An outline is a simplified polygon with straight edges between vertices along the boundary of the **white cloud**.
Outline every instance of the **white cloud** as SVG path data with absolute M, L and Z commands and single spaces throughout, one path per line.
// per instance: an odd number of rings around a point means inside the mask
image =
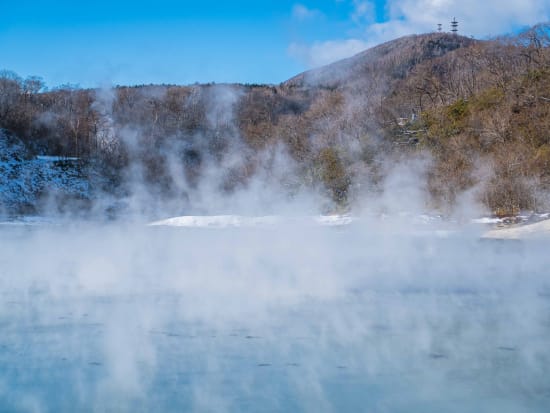
M 353 11 L 351 15 L 352 20 L 357 23 L 364 22 L 369 22 L 375 20 L 375 5 L 371 1 L 359 0 L 353 0 Z
M 485 0 L 481 2 L 477 0 L 394 0 L 387 3 L 389 18 L 387 22 L 366 28 L 366 34 L 372 36 L 382 33 L 390 34 L 405 31 L 409 33 L 420 33 L 435 30 L 438 23 L 443 24 L 444 30 L 449 30 L 450 21 L 455 16 L 460 23 L 459 28 L 460 33 L 480 37 L 502 34 L 513 30 L 519 27 L 531 25 L 550 19 L 550 0 Z
M 309 67 L 316 67 L 324 65 L 349 57 L 362 51 L 369 47 L 369 44 L 364 41 L 357 39 L 346 39 L 348 40 L 336 41 L 317 42 L 312 45 L 305 45 L 296 43 L 292 43 L 289 47 L 288 51 L 291 56 L 301 61 Z
M 297 20 L 301 21 L 315 19 L 323 16 L 322 12 L 316 9 L 310 9 L 302 4 L 295 4 L 292 9 L 292 17 Z

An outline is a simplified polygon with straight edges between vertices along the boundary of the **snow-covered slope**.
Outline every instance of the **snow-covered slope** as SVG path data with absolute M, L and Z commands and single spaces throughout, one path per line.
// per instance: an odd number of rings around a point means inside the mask
M 42 202 L 47 202 L 48 199 L 57 200 L 61 198 L 68 198 L 85 199 L 89 197 L 90 189 L 89 182 L 83 174 L 77 160 L 73 159 L 64 159 L 57 157 L 31 157 L 21 141 L 0 131 L 0 212 L 11 213 L 34 210 Z

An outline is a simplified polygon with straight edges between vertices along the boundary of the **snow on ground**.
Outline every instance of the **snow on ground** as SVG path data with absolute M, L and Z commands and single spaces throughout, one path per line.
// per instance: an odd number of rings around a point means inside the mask
M 348 215 L 322 215 L 314 218 L 315 222 L 322 225 L 333 226 L 347 225 L 352 223 L 356 219 Z
M 245 227 L 250 226 L 272 225 L 279 222 L 279 218 L 274 216 L 256 217 L 249 217 L 234 215 L 217 215 L 215 216 L 180 216 L 154 222 L 149 224 L 151 226 L 167 226 L 182 227 L 207 228 Z
M 352 217 L 345 215 L 333 215 L 315 216 L 296 218 L 291 218 L 280 216 L 251 216 L 229 215 L 216 215 L 214 216 L 180 216 L 154 222 L 149 224 L 151 226 L 167 226 L 178 227 L 201 228 L 217 228 L 240 227 L 258 227 L 273 226 L 279 224 L 287 224 L 295 222 L 315 224 L 327 226 L 332 226 L 347 225 L 354 221 Z
M 8 219 L 2 220 L 0 218 L 0 226 L 13 227 L 41 227 L 46 226 L 59 225 L 63 222 L 62 219 L 58 218 L 39 216 L 19 216 Z
M 332 226 L 345 226 L 360 222 L 360 218 L 347 215 L 329 215 L 298 217 L 268 216 L 214 215 L 216 216 L 182 216 L 151 222 L 149 226 L 179 227 L 194 228 L 221 228 L 244 227 L 266 227 L 296 223 L 309 225 Z M 495 228 L 481 233 L 481 238 L 504 239 L 524 239 L 538 237 L 550 237 L 550 221 L 547 214 L 537 215 L 536 220 L 543 219 L 534 223 L 526 223 L 520 219 L 521 224 L 511 226 Z M 452 230 L 433 227 L 427 233 L 417 226 L 411 231 L 418 235 L 430 234 L 439 237 L 447 237 L 456 233 L 456 228 Z M 487 225 L 504 225 L 506 219 L 485 217 L 472 220 L 472 224 Z M 423 219 L 413 220 L 411 225 L 419 221 L 427 225 L 431 223 Z M 386 219 L 381 216 L 381 220 Z
M 81 198 L 88 198 L 90 190 L 89 182 L 81 172 L 77 164 L 76 159 L 47 156 L 31 157 L 22 142 L 12 137 L 8 137 L 0 131 L 0 210 L 14 211 L 36 207 L 44 195 L 60 195 Z
M 550 218 L 542 221 L 530 224 L 506 227 L 507 228 L 500 228 L 488 231 L 483 236 L 483 238 L 496 239 L 516 239 L 539 238 L 545 238 L 550 237 Z
M 471 222 L 475 224 L 499 224 L 504 222 L 504 219 L 500 218 L 492 217 L 483 217 L 481 218 L 473 219 Z

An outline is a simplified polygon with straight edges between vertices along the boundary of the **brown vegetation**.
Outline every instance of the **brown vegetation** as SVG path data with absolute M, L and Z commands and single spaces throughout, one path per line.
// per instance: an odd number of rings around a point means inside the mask
M 10 72 L 0 72 L 0 127 L 18 136 L 33 153 L 75 156 L 92 163 L 108 177 L 114 188 L 124 184 L 126 167 L 139 162 L 144 181 L 164 196 L 172 196 L 182 189 L 175 184 L 169 160 L 176 159 L 190 188 L 197 185 L 205 169 L 216 163 L 227 170 L 221 190 L 230 191 L 248 181 L 261 164 L 263 151 L 280 144 L 300 166 L 300 179 L 307 185 L 323 187 L 336 204 L 344 205 L 359 182 L 364 187 L 375 187 L 382 173 L 381 160 L 397 160 L 418 151 L 430 151 L 434 160 L 427 175 L 433 206 L 451 208 L 462 193 L 475 188 L 478 198 L 493 211 L 504 214 L 524 209 L 547 209 L 550 186 L 550 42 L 548 25 L 538 25 L 518 36 L 482 41 L 446 34 L 411 36 L 381 45 L 349 59 L 298 76 L 278 86 L 244 85 L 157 86 L 117 87 L 110 91 L 61 88 L 46 92 L 40 78 L 22 79 Z M 226 157 L 239 154 L 240 163 L 226 162 Z

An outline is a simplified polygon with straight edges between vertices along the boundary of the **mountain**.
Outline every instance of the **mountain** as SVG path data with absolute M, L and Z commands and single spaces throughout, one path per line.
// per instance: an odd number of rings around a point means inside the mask
M 325 87 L 329 88 L 350 87 L 367 79 L 376 80 L 383 74 L 394 79 L 401 79 L 407 76 L 413 67 L 421 62 L 443 56 L 452 51 L 463 47 L 467 47 L 479 41 L 462 36 L 445 33 L 432 33 L 420 35 L 411 35 L 387 42 L 362 52 L 352 57 L 315 69 L 302 73 L 284 82 L 285 87 Z
M 484 41 L 443 33 L 406 36 L 375 47 L 344 60 L 296 76 L 278 85 L 234 84 L 120 86 L 106 90 L 60 88 L 42 93 L 35 78 L 23 80 L 13 73 L 0 73 L 0 128 L 18 139 L 26 160 L 40 155 L 78 158 L 78 174 L 90 184 L 85 196 L 69 190 L 69 197 L 91 200 L 105 196 L 145 209 L 172 206 L 175 213 L 209 210 L 208 199 L 223 199 L 223 203 L 246 190 L 264 191 L 283 199 L 294 198 L 304 191 L 316 193 L 324 210 L 351 209 L 363 199 L 387 193 L 387 180 L 398 167 L 422 159 L 423 170 L 414 176 L 415 185 L 423 188 L 424 204 L 445 213 L 457 208 L 466 196 L 498 214 L 509 214 L 525 209 L 550 209 L 550 31 L 547 25 L 538 25 L 519 35 Z M 18 166 L 35 176 L 33 162 Z M 49 193 L 49 183 L 39 192 Z

